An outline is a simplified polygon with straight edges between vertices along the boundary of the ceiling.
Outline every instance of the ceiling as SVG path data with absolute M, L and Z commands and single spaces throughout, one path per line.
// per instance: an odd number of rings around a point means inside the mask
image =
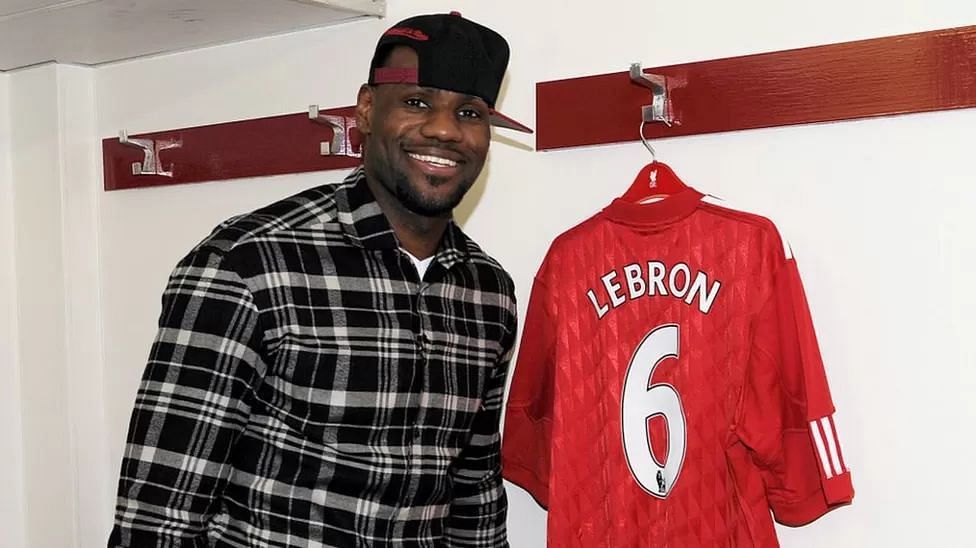
M 0 71 L 7 71 L 48 62 L 95 65 L 150 55 L 191 49 L 341 23 L 363 17 L 383 16 L 386 0 L 0 0 Z

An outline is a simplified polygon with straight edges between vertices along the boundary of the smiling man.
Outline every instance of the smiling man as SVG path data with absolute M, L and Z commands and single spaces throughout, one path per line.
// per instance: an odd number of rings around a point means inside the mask
M 364 136 L 362 165 L 340 184 L 321 186 L 223 223 L 178 264 L 164 293 L 159 328 L 136 400 L 121 471 L 115 525 L 108 545 L 123 547 L 504 547 L 507 504 L 501 482 L 498 431 L 502 395 L 516 331 L 514 288 L 510 276 L 455 225 L 451 213 L 480 174 L 489 148 L 491 125 L 528 130 L 493 110 L 510 51 L 502 36 L 457 14 L 416 16 L 394 26 L 379 39 L 367 84 L 358 92 L 357 123 Z

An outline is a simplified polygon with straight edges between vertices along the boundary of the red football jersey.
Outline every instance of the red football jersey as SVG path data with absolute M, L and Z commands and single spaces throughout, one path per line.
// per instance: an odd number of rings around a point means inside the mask
M 556 238 L 535 278 L 507 409 L 503 448 L 503 476 L 530 492 L 548 511 L 548 538 L 550 547 L 778 547 L 772 519 L 787 525 L 802 525 L 853 499 L 853 487 L 833 423 L 833 407 L 813 327 L 794 259 L 771 220 L 735 210 L 690 188 L 658 202 L 642 205 L 617 200 L 598 214 Z

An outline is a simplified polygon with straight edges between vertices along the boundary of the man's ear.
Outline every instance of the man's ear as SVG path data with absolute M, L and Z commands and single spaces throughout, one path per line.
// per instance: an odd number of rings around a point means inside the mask
M 371 113 L 374 97 L 374 91 L 372 87 L 367 84 L 363 84 L 359 90 L 357 98 L 357 103 L 355 112 L 356 116 L 357 128 L 365 135 L 370 133 L 370 127 Z

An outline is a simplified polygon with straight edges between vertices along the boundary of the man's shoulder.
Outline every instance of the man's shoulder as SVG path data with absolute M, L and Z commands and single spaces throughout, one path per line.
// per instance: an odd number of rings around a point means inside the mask
M 469 237 L 467 237 L 465 243 L 466 249 L 469 259 L 475 263 L 490 269 L 497 270 L 506 275 L 507 273 L 502 266 L 500 262 L 483 250 L 479 244 Z
M 329 224 L 337 223 L 337 212 L 335 200 L 335 190 L 345 183 L 331 183 L 308 189 L 250 212 L 232 217 L 218 224 L 207 237 L 197 245 L 194 251 L 206 251 L 225 254 L 238 247 L 304 232 L 327 230 Z
M 498 260 L 483 250 L 479 244 L 466 235 L 464 244 L 466 247 L 467 256 L 470 263 L 477 269 L 489 272 L 499 281 L 499 291 L 514 299 L 515 291 L 515 285 L 511 276 Z

